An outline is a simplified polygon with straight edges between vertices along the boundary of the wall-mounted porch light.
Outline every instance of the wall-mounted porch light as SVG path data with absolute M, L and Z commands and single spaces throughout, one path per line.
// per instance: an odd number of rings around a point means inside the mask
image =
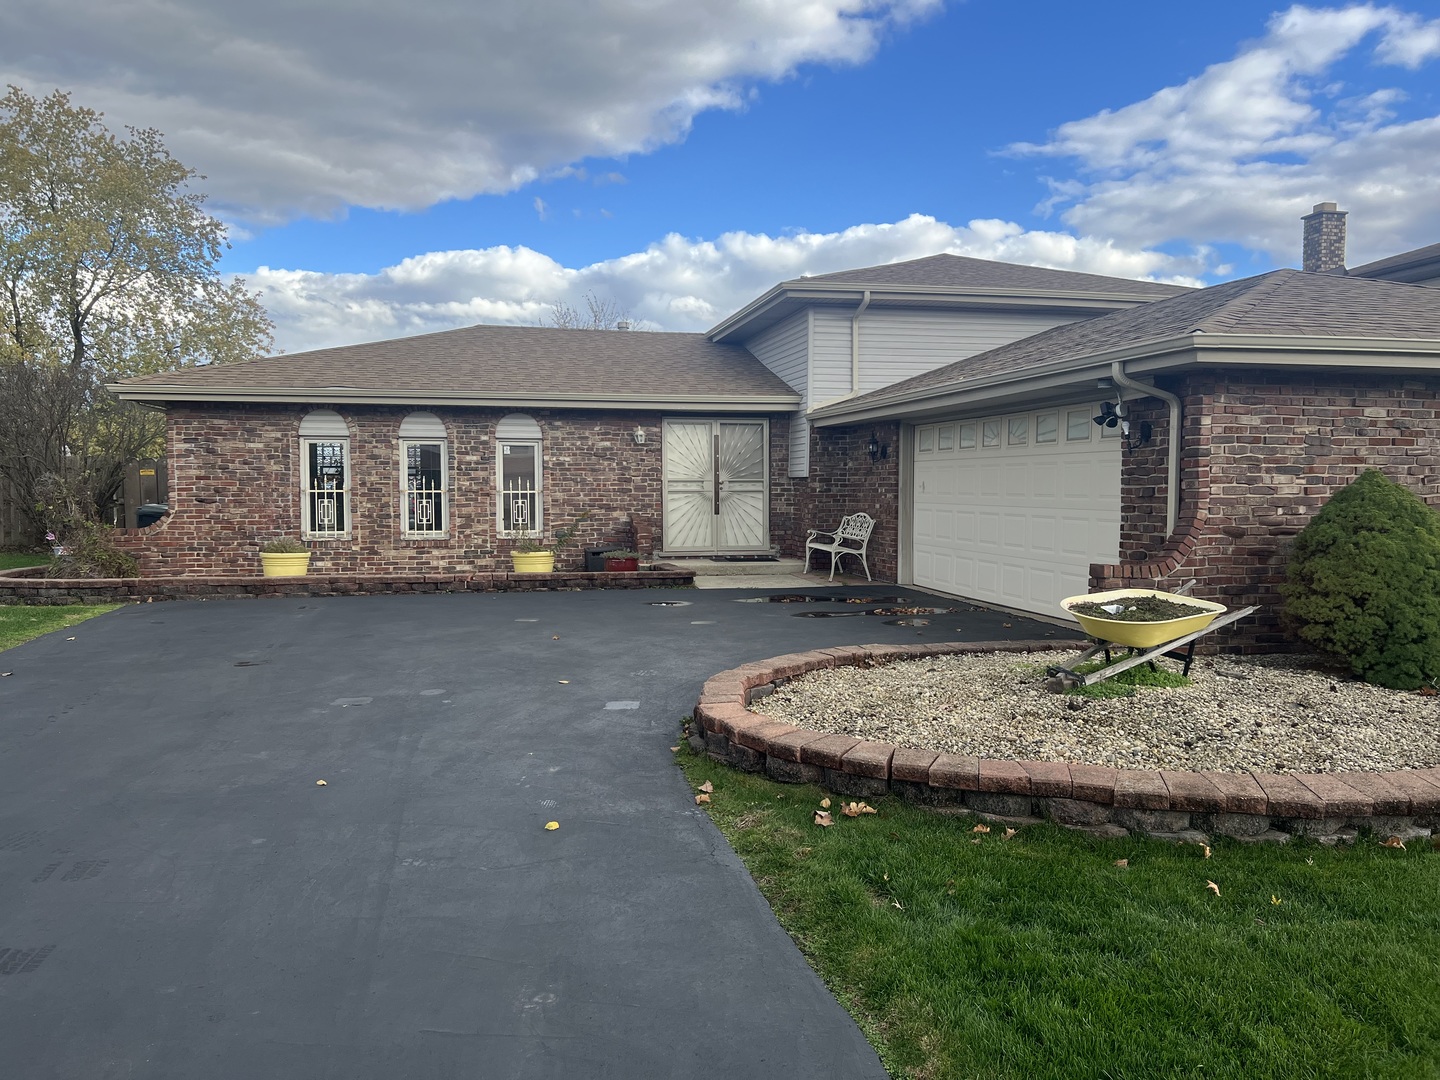
M 632 434 L 632 436 L 636 445 L 643 445 L 646 441 L 646 434 L 643 428 L 638 425 Z
M 877 433 L 873 433 L 867 447 L 867 451 L 869 454 L 872 463 L 882 459 L 888 459 L 889 444 L 880 444 Z

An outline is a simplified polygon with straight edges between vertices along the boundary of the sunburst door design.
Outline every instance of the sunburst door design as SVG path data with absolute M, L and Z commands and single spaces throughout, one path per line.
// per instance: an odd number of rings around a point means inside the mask
M 671 552 L 729 552 L 768 550 L 767 422 L 747 420 L 667 420 L 664 426 L 665 481 L 664 490 L 664 549 Z

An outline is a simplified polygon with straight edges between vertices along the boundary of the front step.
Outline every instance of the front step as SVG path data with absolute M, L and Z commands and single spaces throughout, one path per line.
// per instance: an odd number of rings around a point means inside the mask
M 661 555 L 656 560 L 705 576 L 781 576 L 799 574 L 804 570 L 804 561 L 798 558 L 780 557 L 782 558 L 738 561 L 701 557 L 668 557 Z

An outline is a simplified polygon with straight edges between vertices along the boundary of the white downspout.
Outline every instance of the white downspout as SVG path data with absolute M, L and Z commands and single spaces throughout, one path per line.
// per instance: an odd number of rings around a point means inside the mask
M 1167 454 L 1167 465 L 1166 540 L 1170 538 L 1178 524 L 1181 424 L 1181 402 L 1177 396 L 1154 386 L 1139 382 L 1126 375 L 1121 361 L 1111 361 L 1111 376 L 1117 386 L 1137 391 L 1146 396 L 1154 396 L 1166 402 L 1169 407 L 1169 434 Z
M 863 293 L 862 302 L 852 315 L 851 340 L 851 389 L 850 396 L 857 396 L 860 392 L 860 359 L 859 336 L 859 320 L 861 315 L 867 308 L 871 300 L 871 292 L 867 288 Z

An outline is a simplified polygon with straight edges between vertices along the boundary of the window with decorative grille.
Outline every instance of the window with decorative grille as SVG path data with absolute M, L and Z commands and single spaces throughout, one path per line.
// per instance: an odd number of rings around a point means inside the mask
M 539 535 L 543 528 L 541 488 L 540 445 L 536 442 L 520 442 L 504 441 L 499 444 L 498 465 L 499 470 L 497 522 L 503 535 Z
M 303 439 L 305 466 L 304 532 L 312 536 L 339 536 L 348 533 L 349 497 L 348 439 Z
M 448 525 L 446 515 L 446 446 L 444 442 L 407 440 L 402 442 L 405 467 L 404 533 L 411 535 L 440 535 L 446 532 Z

